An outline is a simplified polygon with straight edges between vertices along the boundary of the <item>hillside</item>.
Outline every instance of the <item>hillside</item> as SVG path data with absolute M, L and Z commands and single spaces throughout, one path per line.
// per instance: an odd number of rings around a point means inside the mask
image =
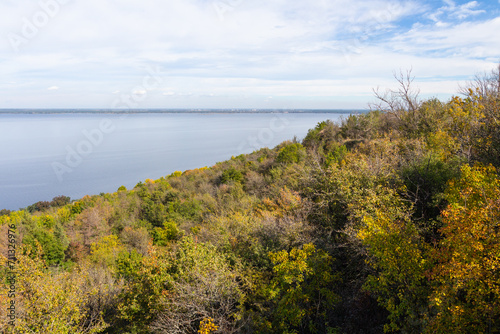
M 65 197 L 35 204 L 19 212 L 2 211 L 0 218 L 1 247 L 2 284 L 0 292 L 1 307 L 1 333 L 459 333 L 500 333 L 500 166 L 500 73 L 496 71 L 471 83 L 464 95 L 445 102 L 434 99 L 422 101 L 411 87 L 410 72 L 397 77 L 400 87 L 378 96 L 380 103 L 370 113 L 350 116 L 339 124 L 326 121 L 311 129 L 302 143 L 289 141 L 204 168 L 175 173 L 157 180 L 145 180 L 129 190 L 122 186 L 114 193 L 85 197 L 72 203 Z

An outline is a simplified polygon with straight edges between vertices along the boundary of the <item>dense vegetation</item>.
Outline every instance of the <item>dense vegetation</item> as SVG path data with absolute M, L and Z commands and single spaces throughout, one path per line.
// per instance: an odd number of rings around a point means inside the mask
M 300 142 L 285 142 L 273 149 L 265 148 L 248 155 L 241 155 L 211 167 L 179 172 L 157 180 L 145 180 L 130 190 L 120 187 L 116 193 L 87 197 L 71 202 L 65 196 L 38 203 L 22 211 L 0 213 L 1 238 L 7 236 L 8 225 L 17 225 L 19 249 L 17 259 L 17 319 L 14 327 L 6 325 L 7 281 L 1 289 L 0 331 L 4 333 L 378 333 L 500 333 L 500 106 L 500 73 L 496 71 L 471 83 L 463 97 L 453 97 L 450 101 L 420 100 L 412 87 L 409 73 L 397 77 L 400 89 L 376 94 L 381 102 L 370 113 L 350 116 L 339 124 L 328 121 L 321 122 Z M 6 268 L 6 242 L 1 242 L 1 267 Z

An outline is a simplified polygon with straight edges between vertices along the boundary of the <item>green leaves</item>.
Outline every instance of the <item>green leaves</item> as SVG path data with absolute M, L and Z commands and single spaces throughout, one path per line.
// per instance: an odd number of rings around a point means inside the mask
M 426 312 L 427 298 L 429 293 L 425 273 L 430 267 L 430 263 L 427 259 L 428 247 L 422 241 L 414 225 L 409 221 L 392 218 L 381 210 L 373 217 L 365 217 L 365 225 L 358 231 L 358 238 L 367 246 L 369 255 L 368 262 L 376 270 L 376 274 L 370 275 L 364 287 L 376 295 L 378 300 L 390 313 L 389 318 L 390 322 L 383 328 L 387 331 L 402 331 L 407 333 L 420 332 L 424 326 L 423 320 Z
M 221 178 L 221 183 L 224 184 L 228 184 L 232 182 L 239 182 L 243 181 L 243 174 L 238 170 L 233 167 L 231 167 L 223 171 Z
M 172 221 L 167 221 L 163 224 L 163 228 L 155 227 L 153 233 L 153 240 L 155 245 L 162 246 L 167 246 L 169 243 L 178 239 L 184 234 L 180 231 L 176 223 Z
M 268 298 L 274 304 L 272 317 L 267 324 L 268 329 L 274 333 L 302 333 L 307 330 L 311 332 L 316 332 L 323 328 L 328 318 L 325 311 L 333 308 L 340 298 L 332 292 L 331 285 L 339 278 L 331 272 L 332 259 L 326 252 L 319 250 L 312 244 L 305 244 L 302 249 L 293 248 L 290 252 L 284 251 L 268 253 L 273 265 L 274 276 L 268 289 Z
M 54 218 L 50 216 L 45 215 L 40 217 L 36 217 L 34 220 L 34 224 L 30 226 L 29 231 L 26 235 L 23 241 L 24 245 L 33 247 L 31 249 L 38 249 L 38 245 L 41 245 L 42 254 L 38 254 L 46 260 L 48 265 L 53 265 L 62 264 L 65 258 L 65 251 L 68 246 L 66 236 L 59 225 L 56 225 Z
M 306 152 L 303 146 L 298 143 L 290 144 L 285 146 L 279 150 L 276 160 L 279 163 L 283 163 L 287 164 L 294 163 L 298 163 L 304 160 L 306 156 Z

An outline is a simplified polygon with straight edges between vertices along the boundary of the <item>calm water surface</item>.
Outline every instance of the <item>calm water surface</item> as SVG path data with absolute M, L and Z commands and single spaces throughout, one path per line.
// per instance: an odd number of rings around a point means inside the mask
M 87 194 L 97 194 L 101 192 L 112 192 L 122 185 L 130 188 L 147 178 L 157 179 L 173 172 L 213 165 L 218 162 L 243 153 L 249 153 L 263 147 L 273 147 L 286 140 L 296 136 L 301 139 L 319 122 L 328 119 L 336 120 L 347 114 L 289 114 L 133 114 L 129 115 L 107 114 L 0 114 L 0 208 L 17 209 L 42 200 L 50 200 L 57 195 L 65 195 L 75 199 L 80 198 Z

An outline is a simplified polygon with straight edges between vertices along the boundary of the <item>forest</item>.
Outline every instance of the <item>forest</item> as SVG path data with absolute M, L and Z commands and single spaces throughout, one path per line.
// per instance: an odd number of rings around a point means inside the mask
M 174 173 L 156 180 L 147 179 L 129 190 L 122 186 L 114 192 L 72 200 L 64 196 L 33 204 L 22 211 L 0 211 L 0 315 L 1 333 L 202 333 L 500 333 L 500 69 L 477 76 L 448 101 L 420 98 L 410 71 L 395 73 L 395 89 L 374 90 L 378 103 L 368 113 L 352 115 L 337 123 L 326 120 L 310 130 L 302 142 L 295 139 L 208 167 Z

